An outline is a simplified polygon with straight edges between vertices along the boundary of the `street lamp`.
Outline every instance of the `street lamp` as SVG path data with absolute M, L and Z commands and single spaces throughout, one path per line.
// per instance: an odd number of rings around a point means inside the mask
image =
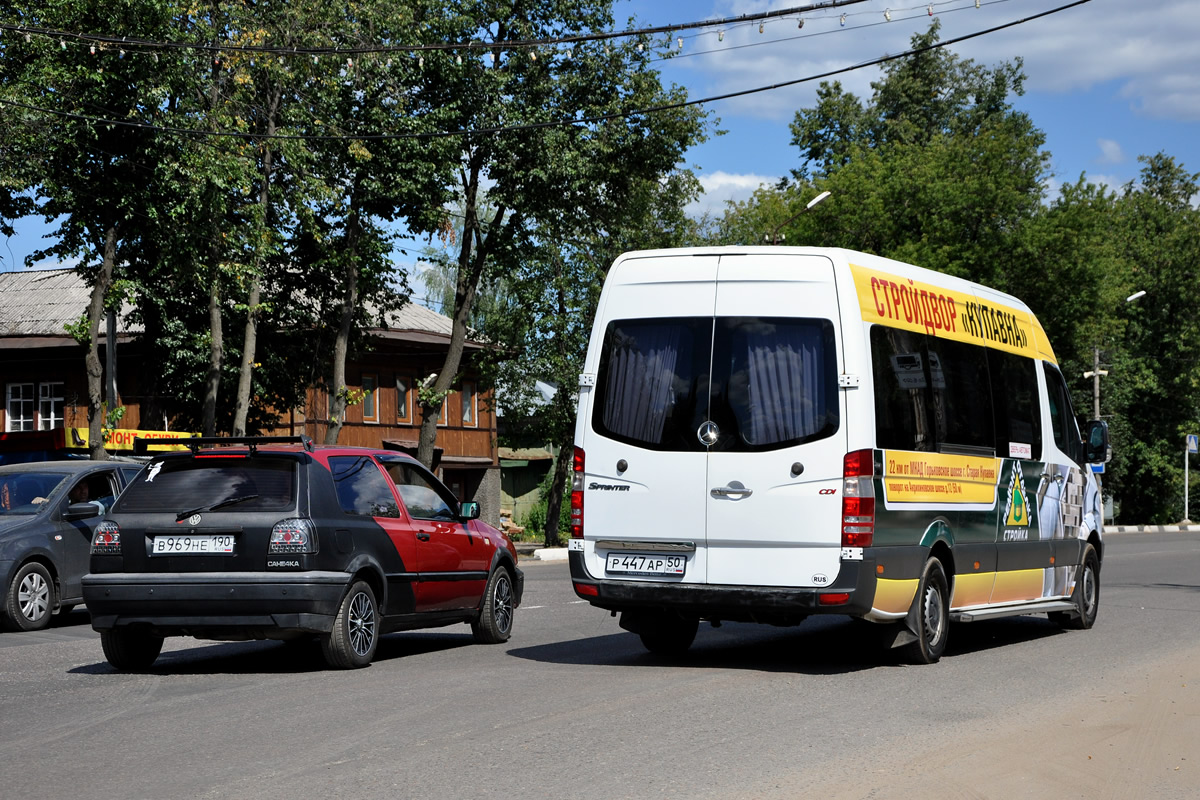
M 1100 348 L 1098 342 L 1094 347 L 1094 359 L 1093 370 L 1084 372 L 1083 377 L 1093 379 L 1093 398 L 1094 402 L 1093 419 L 1100 420 L 1100 377 L 1108 375 L 1108 370 L 1100 370 Z M 1131 303 L 1146 295 L 1146 290 L 1139 290 L 1125 298 L 1125 303 Z
M 778 244 L 780 240 L 786 237 L 780 235 L 780 230 L 794 221 L 801 215 L 814 207 L 832 195 L 830 191 L 823 191 L 806 204 L 805 208 L 779 225 L 775 227 L 772 233 L 764 236 L 764 241 L 774 245 Z

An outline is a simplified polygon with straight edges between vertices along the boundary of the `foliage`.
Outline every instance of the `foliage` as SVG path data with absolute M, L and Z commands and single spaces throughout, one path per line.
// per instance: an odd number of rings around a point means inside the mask
M 554 471 L 550 470 L 539 486 L 539 499 L 517 524 L 526 529 L 526 538 L 540 538 L 544 541 L 552 541 L 554 537 L 548 536 L 546 523 L 550 497 L 553 490 Z M 570 510 L 570 490 L 568 486 L 560 500 L 558 517 L 559 521 L 556 533 L 560 538 L 569 534 L 571 521 Z
M 1021 61 L 984 68 L 941 48 L 890 63 L 866 103 L 835 84 L 822 84 L 814 107 L 798 111 L 791 129 L 802 163 L 780 186 L 760 188 L 747 202 L 732 205 L 706 235 L 718 243 L 756 244 L 778 230 L 788 243 L 839 246 L 880 254 L 974 280 L 1021 297 L 1034 309 L 1054 346 L 1059 365 L 1073 388 L 1075 408 L 1085 417 L 1092 416 L 1092 382 L 1081 379 L 1099 352 L 1104 370 L 1100 415 L 1110 422 L 1115 456 L 1104 477 L 1106 493 L 1115 493 L 1122 520 L 1153 523 L 1175 521 L 1182 507 L 1181 451 L 1184 433 L 1200 432 L 1200 327 L 1186 305 L 1200 247 L 1200 214 L 1192 205 L 1198 179 L 1163 153 L 1145 159 L 1141 181 L 1115 193 L 1080 179 L 1046 203 L 1049 153 L 1043 150 L 1044 137 L 1027 116 L 1013 109 L 1009 97 L 1022 93 Z M 937 42 L 937 21 L 912 41 L 916 50 Z M 831 199 L 803 214 L 803 204 L 824 189 L 834 193 Z M 1130 305 L 1123 299 L 1141 289 L 1148 295 Z

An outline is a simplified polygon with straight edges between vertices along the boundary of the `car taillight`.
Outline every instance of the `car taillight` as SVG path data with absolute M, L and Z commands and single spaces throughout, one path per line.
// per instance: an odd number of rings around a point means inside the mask
M 849 452 L 844 458 L 842 500 L 842 547 L 870 547 L 873 539 L 875 512 L 875 502 L 873 478 L 873 467 L 874 455 L 871 449 Z
M 573 447 L 573 470 L 570 518 L 571 538 L 583 538 L 583 528 L 584 524 L 583 511 L 584 452 L 580 447 Z
M 284 519 L 274 525 L 269 541 L 268 552 L 275 554 L 316 553 L 316 530 L 310 519 L 305 518 Z
M 98 525 L 93 534 L 90 551 L 92 555 L 119 555 L 121 551 L 121 540 L 120 527 L 113 521 L 103 521 Z

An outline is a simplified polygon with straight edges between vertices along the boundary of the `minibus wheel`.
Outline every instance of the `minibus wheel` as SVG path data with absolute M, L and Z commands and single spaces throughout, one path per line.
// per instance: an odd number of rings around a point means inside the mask
M 636 611 L 627 611 L 622 614 L 621 626 L 638 634 L 645 648 L 653 654 L 664 656 L 680 656 L 688 650 L 693 642 L 698 630 L 699 621 L 698 617 L 667 612 L 663 613 Z
M 1085 544 L 1083 558 L 1076 581 L 1073 597 L 1077 611 L 1052 612 L 1049 617 L 1063 628 L 1081 630 L 1093 627 L 1098 612 L 1099 590 L 1099 559 L 1092 544 Z
M 906 655 L 914 664 L 935 664 L 945 652 L 949 626 L 949 590 L 944 568 L 938 559 L 930 558 L 924 567 L 913 606 L 909 613 L 908 625 L 917 638 L 906 646 Z

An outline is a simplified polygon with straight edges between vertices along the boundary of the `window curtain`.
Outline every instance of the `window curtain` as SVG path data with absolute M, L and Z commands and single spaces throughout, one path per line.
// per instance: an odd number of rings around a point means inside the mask
M 656 325 L 613 331 L 617 338 L 612 349 L 603 421 L 606 428 L 616 434 L 639 441 L 656 444 L 661 442 L 665 423 L 674 405 L 676 368 L 683 342 L 683 329 L 676 325 Z
M 826 419 L 825 399 L 827 390 L 824 369 L 823 341 L 821 327 L 813 325 L 777 325 L 772 329 L 759 326 L 743 329 L 747 369 L 747 407 L 744 414 L 739 414 L 743 436 L 751 445 L 766 445 L 809 437 L 822 430 Z

